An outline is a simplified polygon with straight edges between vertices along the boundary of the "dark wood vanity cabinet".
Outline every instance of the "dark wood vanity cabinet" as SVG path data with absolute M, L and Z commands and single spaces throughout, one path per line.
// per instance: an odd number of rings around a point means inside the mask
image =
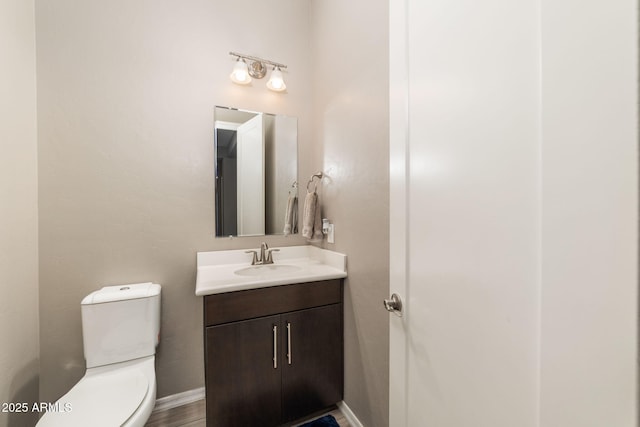
M 334 280 L 281 286 L 205 296 L 204 300 L 205 334 L 205 370 L 207 427 L 258 426 L 265 427 L 281 425 L 329 407 L 343 399 L 343 347 L 342 280 Z
M 280 323 L 279 315 L 237 322 L 206 328 L 206 392 L 207 426 L 253 426 L 259 420 L 267 425 L 278 425 L 281 419 L 281 374 L 279 370 L 274 369 L 269 357 L 273 352 L 273 342 L 270 338 L 272 327 Z
M 342 399 L 343 372 L 342 341 L 342 304 L 332 305 L 288 313 L 281 316 L 283 328 L 283 338 L 290 338 L 291 344 L 282 346 L 286 352 L 282 367 L 282 397 L 283 421 L 292 421 L 332 405 Z

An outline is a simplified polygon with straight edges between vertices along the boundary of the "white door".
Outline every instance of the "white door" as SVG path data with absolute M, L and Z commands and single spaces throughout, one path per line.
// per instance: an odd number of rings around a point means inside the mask
M 638 282 L 638 167 L 637 2 L 614 2 L 562 0 L 407 0 L 390 2 L 390 225 L 390 287 L 403 301 L 402 317 L 390 315 L 390 427 L 564 427 L 637 426 Z
M 265 235 L 265 193 L 264 170 L 264 147 L 263 114 L 258 115 L 239 126 L 237 132 L 237 195 L 238 235 L 242 236 L 259 235 Z
M 399 294 L 403 303 L 403 317 L 390 315 L 390 427 L 537 427 L 538 254 L 539 222 L 538 210 L 539 84 L 537 1 L 411 0 L 391 3 L 390 47 L 391 115 L 391 217 L 391 292 Z

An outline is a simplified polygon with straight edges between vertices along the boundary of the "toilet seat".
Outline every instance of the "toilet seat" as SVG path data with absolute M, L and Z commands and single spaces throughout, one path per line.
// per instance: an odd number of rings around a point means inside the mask
M 89 420 L 92 427 L 105 426 L 105 427 L 122 426 L 137 410 L 149 392 L 150 381 L 147 375 L 137 367 L 132 366 L 109 370 L 87 371 L 86 375 L 66 394 L 57 401 L 58 412 L 48 412 L 39 420 L 38 427 L 58 426 L 73 427 L 86 427 Z

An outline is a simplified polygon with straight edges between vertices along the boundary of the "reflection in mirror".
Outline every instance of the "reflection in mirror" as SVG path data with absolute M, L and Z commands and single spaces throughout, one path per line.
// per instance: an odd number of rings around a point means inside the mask
M 287 116 L 247 111 L 224 107 L 216 107 L 214 117 L 215 175 L 215 220 L 216 236 L 248 236 L 282 234 L 285 228 L 285 217 L 290 197 L 297 196 L 297 118 Z

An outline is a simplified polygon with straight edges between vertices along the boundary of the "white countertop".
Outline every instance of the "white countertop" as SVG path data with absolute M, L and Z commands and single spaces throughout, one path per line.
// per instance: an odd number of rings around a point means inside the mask
M 346 255 L 340 253 L 308 245 L 304 246 L 279 247 L 280 252 L 273 252 L 274 266 L 291 266 L 290 271 L 283 268 L 281 272 L 266 272 L 262 275 L 245 276 L 235 273 L 251 266 L 252 255 L 244 252 L 248 249 L 205 252 L 197 252 L 197 273 L 195 294 L 199 296 L 288 284 L 343 278 L 347 276 L 346 265 Z

